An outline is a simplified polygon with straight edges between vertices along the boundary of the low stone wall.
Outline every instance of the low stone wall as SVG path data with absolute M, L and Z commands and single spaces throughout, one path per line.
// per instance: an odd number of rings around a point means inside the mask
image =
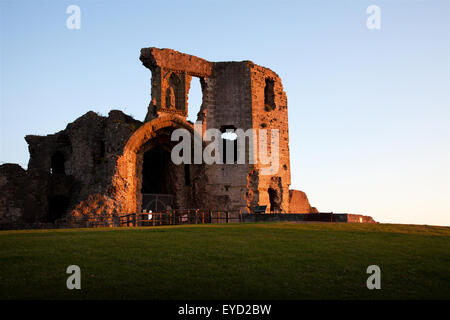
M 316 213 L 312 214 L 242 214 L 242 222 L 265 222 L 286 221 L 296 222 L 305 221 L 311 221 L 332 222 L 332 213 Z
M 368 216 L 361 215 L 355 214 L 350 214 L 345 213 L 341 214 L 333 214 L 334 221 L 337 222 L 357 223 L 376 223 L 376 222 L 372 217 Z
M 274 222 L 279 221 L 302 222 L 332 222 L 355 223 L 376 223 L 372 217 L 360 215 L 343 213 L 345 214 L 324 213 L 302 214 L 293 213 L 289 214 L 242 214 L 242 222 Z

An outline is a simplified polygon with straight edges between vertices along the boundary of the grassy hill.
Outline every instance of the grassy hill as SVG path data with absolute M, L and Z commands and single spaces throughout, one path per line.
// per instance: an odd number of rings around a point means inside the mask
M 450 299 L 450 228 L 422 226 L 375 224 L 310 224 L 268 223 L 261 224 L 198 225 L 145 228 L 126 228 L 11 231 L 0 232 L 0 299 L 240 299 Z M 374 264 L 381 267 L 381 290 L 368 290 L 366 286 L 366 267 Z M 67 290 L 66 285 L 66 267 L 77 264 L 81 269 L 81 290 Z

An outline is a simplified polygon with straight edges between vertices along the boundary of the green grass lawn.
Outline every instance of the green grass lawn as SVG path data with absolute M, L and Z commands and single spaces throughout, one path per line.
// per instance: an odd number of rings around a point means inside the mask
M 450 299 L 450 228 L 421 226 L 372 224 L 319 224 L 266 223 L 260 224 L 199 225 L 167 227 L 7 231 L 0 232 L 0 299 L 376 299 Z M 381 290 L 368 290 L 366 286 L 366 267 L 374 264 L 381 267 Z M 81 290 L 67 290 L 66 285 L 66 267 L 77 264 L 81 269 Z

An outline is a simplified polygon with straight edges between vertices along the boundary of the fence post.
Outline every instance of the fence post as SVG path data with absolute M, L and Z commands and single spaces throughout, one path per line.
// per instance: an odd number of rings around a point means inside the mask
M 229 211 L 226 211 L 226 223 L 229 223 Z

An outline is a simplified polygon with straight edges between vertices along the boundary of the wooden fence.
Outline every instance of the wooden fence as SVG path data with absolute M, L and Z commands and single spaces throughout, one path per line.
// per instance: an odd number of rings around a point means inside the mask
M 193 209 L 191 210 L 186 209 L 184 210 L 173 210 L 160 212 L 144 213 L 134 213 L 117 215 L 113 216 L 109 215 L 90 215 L 74 218 L 69 221 L 65 220 L 58 221 L 51 225 L 52 228 L 94 227 L 124 227 L 147 226 L 179 225 L 190 224 L 230 223 L 249 222 L 272 222 L 279 221 L 302 222 L 334 222 L 334 213 L 297 214 L 291 213 L 287 214 L 277 213 L 243 213 L 240 211 L 217 211 Z M 49 225 L 41 226 L 49 229 Z M 33 228 L 40 228 L 38 225 Z
M 242 222 L 242 213 L 239 211 L 211 211 L 189 210 L 170 210 L 172 211 L 149 213 L 132 213 L 119 216 L 119 225 L 124 227 L 135 226 L 151 226 L 172 225 L 195 224 L 222 223 Z

